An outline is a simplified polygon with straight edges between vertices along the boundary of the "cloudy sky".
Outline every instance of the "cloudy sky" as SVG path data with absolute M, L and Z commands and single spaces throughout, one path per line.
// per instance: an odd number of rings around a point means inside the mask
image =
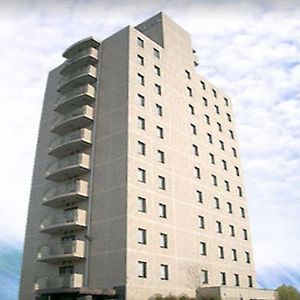
M 267 1 L 163 0 L 159 1 L 127 0 L 120 1 L 110 0 L 10 1 L 0 0 L 0 115 L 2 171 L 0 175 L 1 189 L 0 199 L 2 207 L 0 222 L 0 283 L 5 249 L 11 247 L 21 249 L 23 240 L 34 155 L 44 91 L 48 71 L 62 62 L 61 52 L 73 42 L 91 35 L 103 39 L 129 24 L 135 25 L 162 10 L 191 33 L 194 46 L 200 59 L 199 72 L 232 96 L 237 124 L 249 204 L 257 271 L 260 284 L 267 287 L 275 287 L 284 281 L 300 286 L 300 240 L 299 236 L 300 220 L 300 40 L 300 5 L 298 1 Z

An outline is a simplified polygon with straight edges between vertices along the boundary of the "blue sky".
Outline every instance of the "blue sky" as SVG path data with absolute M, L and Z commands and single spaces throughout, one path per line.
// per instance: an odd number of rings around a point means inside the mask
M 6 278 L 15 284 L 19 267 L 21 245 L 23 240 L 34 155 L 44 91 L 48 71 L 64 61 L 61 55 L 65 48 L 77 40 L 92 35 L 102 39 L 129 24 L 134 25 L 162 10 L 191 33 L 194 47 L 197 51 L 200 61 L 198 72 L 223 89 L 233 100 L 250 212 L 256 266 L 259 282 L 266 287 L 275 287 L 282 282 L 289 282 L 300 288 L 299 268 L 300 264 L 299 214 L 300 210 L 300 130 L 300 5 L 295 1 L 204 1 L 200 0 L 122 1 L 77 0 L 51 1 L 10 1 L 0 0 L 0 88 L 1 92 L 0 109 L 0 127 L 2 135 L 0 154 L 3 159 L 0 179 L 2 191 L 0 200 L 5 210 L 1 211 L 0 226 L 0 284 Z M 6 298 L 14 300 L 15 294 Z M 8 260 L 12 267 L 7 269 Z

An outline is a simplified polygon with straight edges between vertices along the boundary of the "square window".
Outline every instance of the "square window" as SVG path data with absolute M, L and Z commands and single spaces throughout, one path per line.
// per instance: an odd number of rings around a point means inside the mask
M 189 107 L 190 114 L 195 115 L 194 106 L 190 104 Z
M 242 188 L 239 186 L 237 187 L 238 191 L 238 196 L 242 197 L 243 195 Z
M 210 153 L 209 152 L 210 162 L 211 164 L 215 164 L 215 159 L 214 154 Z
M 158 176 L 158 188 L 164 190 L 166 190 L 166 181 L 165 177 L 161 176 Z
M 208 141 L 210 144 L 214 144 L 213 143 L 212 135 L 209 133 L 207 133 Z
M 225 190 L 229 192 L 230 192 L 230 186 L 228 181 L 226 179 L 224 182 L 225 186 Z
M 146 147 L 145 143 L 144 143 L 140 141 L 139 140 L 137 144 L 138 150 L 138 154 L 145 155 L 146 155 Z
M 240 213 L 242 218 L 245 218 L 245 209 L 242 207 L 240 207 Z
M 200 81 L 201 85 L 203 90 L 206 90 L 206 86 L 204 81 Z
M 228 99 L 224 97 L 224 101 L 226 106 L 229 106 L 229 100 Z
M 168 241 L 167 234 L 163 233 L 160 233 L 160 248 L 164 248 L 164 249 L 168 248 Z
M 200 255 L 206 256 L 207 254 L 207 250 L 206 243 L 204 242 L 200 242 Z
M 156 106 L 156 114 L 159 116 L 163 116 L 163 109 L 161 105 L 157 104 L 156 104 L 155 108 Z
M 167 218 L 167 208 L 165 204 L 159 203 L 159 217 L 162 218 Z
M 252 276 L 249 275 L 248 278 L 248 286 L 252 288 L 253 287 L 253 283 Z
M 221 280 L 221 285 L 226 285 L 226 273 L 224 272 L 220 272 Z
M 155 90 L 158 95 L 162 95 L 162 89 L 160 85 L 156 84 L 155 85 Z
M 137 119 L 138 123 L 138 128 L 144 130 L 145 130 L 145 119 L 139 116 L 138 117 Z
M 212 89 L 213 95 L 216 99 L 217 97 L 217 93 L 215 89 Z
M 232 203 L 228 202 L 227 203 L 228 213 L 232 214 L 233 212 L 232 207 Z
M 218 250 L 219 256 L 220 259 L 224 259 L 224 250 L 223 246 L 218 246 Z
M 144 244 L 145 246 L 146 242 L 146 230 L 141 228 L 138 228 L 138 243 L 140 244 Z
M 235 282 L 235 286 L 240 286 L 239 279 L 239 275 L 238 274 L 234 274 Z
M 217 122 L 217 125 L 219 132 L 222 132 L 222 127 L 221 123 Z
M 193 96 L 193 93 L 191 88 L 189 87 L 187 87 L 187 95 L 191 97 Z
M 144 86 L 145 84 L 145 80 L 144 76 L 138 73 L 137 77 L 138 81 L 138 83 Z
M 198 227 L 202 229 L 206 228 L 205 227 L 204 217 L 200 215 L 198 217 Z
M 201 270 L 202 285 L 203 284 L 207 284 L 209 283 L 208 276 L 208 271 L 206 270 Z
M 205 115 L 205 120 L 208 125 L 210 125 L 210 117 L 207 115 Z
M 189 71 L 187 70 L 185 70 L 186 77 L 189 79 L 191 79 L 191 75 Z
M 200 168 L 195 166 L 194 169 L 195 174 L 195 178 L 200 179 L 201 179 L 201 177 Z
M 248 240 L 248 234 L 246 229 L 243 229 L 243 238 L 244 240 Z
M 230 135 L 231 139 L 234 139 L 234 134 L 232 130 L 229 130 Z
M 160 58 L 160 54 L 159 50 L 158 50 L 155 48 L 153 48 L 153 53 L 156 58 Z
M 235 170 L 236 176 L 240 176 L 240 172 L 238 167 L 236 166 L 235 165 Z
M 215 107 L 215 110 L 217 114 L 220 114 L 220 111 L 218 106 L 217 105 L 213 106 Z
M 156 127 L 157 131 L 157 136 L 162 139 L 164 138 L 164 133 L 163 128 L 162 128 L 158 126 Z
M 142 197 L 137 197 L 137 210 L 140 212 L 146 213 L 146 199 Z
M 137 40 L 137 45 L 140 47 L 144 48 L 144 40 L 138 37 Z
M 216 209 L 220 209 L 220 202 L 219 198 L 215 197 L 214 198 L 214 206 Z
M 227 162 L 224 160 L 222 160 L 223 169 L 225 170 L 229 170 L 227 168 Z
M 161 163 L 165 163 L 165 153 L 163 151 L 159 150 L 157 150 L 157 160 Z
M 229 122 L 232 122 L 231 116 L 228 112 L 227 114 L 227 118 Z
M 138 181 L 144 183 L 146 182 L 146 171 L 144 169 L 140 168 L 138 168 Z
M 193 149 L 193 153 L 195 156 L 199 156 L 199 150 L 197 145 L 194 144 L 192 145 Z
M 138 277 L 141 278 L 146 278 L 147 276 L 147 263 L 143 261 L 138 261 Z
M 212 173 L 211 177 L 212 181 L 212 185 L 217 186 L 218 184 L 217 183 L 217 179 L 216 175 L 213 175 Z
M 208 106 L 208 100 L 204 97 L 202 97 L 203 102 L 204 106 Z
M 137 62 L 138 64 L 143 66 L 144 64 L 144 57 L 140 55 L 137 55 Z
M 168 280 L 169 278 L 169 274 L 168 265 L 162 264 L 160 266 L 160 279 L 163 280 Z
M 197 190 L 196 192 L 197 196 L 197 200 L 199 203 L 203 203 L 203 198 L 202 191 Z
M 197 130 L 195 125 L 194 124 L 190 124 L 192 133 L 195 135 L 197 134 Z
M 137 101 L 140 106 L 145 106 L 145 97 L 139 94 L 137 94 Z
M 237 152 L 235 148 L 232 148 L 234 158 L 235 157 L 237 157 Z
M 223 150 L 225 150 L 224 142 L 220 140 L 219 141 L 221 150 L 225 151 Z
M 161 72 L 160 67 L 159 67 L 155 65 L 154 66 L 154 70 L 156 75 L 161 76 Z
M 250 253 L 249 252 L 245 252 L 246 263 L 250 264 L 251 262 L 250 257 Z
M 237 261 L 237 250 L 236 249 L 232 249 L 232 259 L 233 261 Z
M 233 225 L 229 225 L 230 232 L 230 236 L 233 237 L 235 236 L 235 229 Z
M 222 233 L 222 223 L 220 221 L 216 221 L 216 232 L 218 233 Z

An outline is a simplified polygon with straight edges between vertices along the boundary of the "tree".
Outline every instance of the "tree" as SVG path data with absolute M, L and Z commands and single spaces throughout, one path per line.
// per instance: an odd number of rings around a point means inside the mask
M 278 294 L 278 296 L 279 300 L 300 300 L 300 295 L 297 289 L 291 286 L 288 286 L 284 284 L 277 288 Z

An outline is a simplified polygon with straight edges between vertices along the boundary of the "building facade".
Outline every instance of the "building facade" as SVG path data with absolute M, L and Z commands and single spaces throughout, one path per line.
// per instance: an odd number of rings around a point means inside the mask
M 246 201 L 231 101 L 222 91 L 196 72 L 198 63 L 188 33 L 163 14 L 159 14 L 135 27 L 129 26 L 100 42 L 92 37 L 77 42 L 64 52 L 65 62 L 49 74 L 40 126 L 32 184 L 25 241 L 20 291 L 20 300 L 45 299 L 112 299 L 145 300 L 156 294 L 187 294 L 194 297 L 195 292 L 219 295 L 223 299 L 274 299 L 274 292 L 257 290 Z

